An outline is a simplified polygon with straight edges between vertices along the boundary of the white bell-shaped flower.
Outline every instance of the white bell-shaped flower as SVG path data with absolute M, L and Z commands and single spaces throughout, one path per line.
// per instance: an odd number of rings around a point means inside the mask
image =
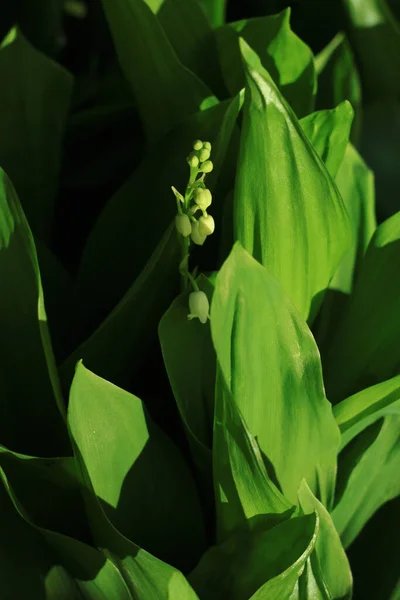
M 188 316 L 189 320 L 197 318 L 201 321 L 204 325 L 209 317 L 209 303 L 208 299 L 206 295 L 203 291 L 194 291 L 189 296 L 189 308 L 190 312 Z

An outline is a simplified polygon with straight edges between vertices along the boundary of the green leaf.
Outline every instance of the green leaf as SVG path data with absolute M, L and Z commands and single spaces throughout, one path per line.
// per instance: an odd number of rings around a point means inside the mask
M 339 459 L 338 499 L 332 515 L 346 548 L 353 541 L 368 520 L 381 505 L 400 494 L 400 485 L 397 475 L 400 468 L 399 434 L 400 428 L 400 375 L 389 380 L 366 389 L 348 398 L 335 406 L 334 413 L 342 433 L 341 453 Z
M 92 532 L 95 543 L 120 571 L 132 595 L 132 600 L 175 600 L 180 597 L 184 600 L 199 600 L 194 591 L 182 574 L 174 568 L 148 553 L 122 535 L 111 523 L 106 516 L 99 499 L 94 491 L 88 471 L 79 449 L 75 444 L 74 449 L 79 463 L 83 480 L 85 484 L 85 498 Z
M 62 68 L 34 48 L 18 31 L 10 38 L 10 42 L 0 47 L 0 78 L 3 83 L 0 98 L 0 165 L 9 175 L 15 186 L 34 234 L 49 240 L 51 233 L 55 196 L 57 191 L 64 127 L 69 107 L 72 88 L 72 77 Z
M 346 308 L 348 295 L 352 290 L 354 281 L 357 277 L 361 262 L 371 238 L 376 228 L 374 176 L 354 147 L 350 143 L 346 149 L 345 155 L 336 177 L 336 183 L 343 199 L 350 218 L 353 234 L 352 242 L 329 285 L 329 289 L 326 295 L 316 324 L 315 333 L 318 344 L 323 356 L 326 348 L 334 335 L 337 324 Z
M 296 584 L 294 589 L 288 600 L 332 600 L 332 597 L 329 592 L 323 579 L 320 568 L 317 562 L 315 551 L 307 560 L 305 564 L 304 569 Z
M 361 3 L 357 0 L 341 0 L 349 20 L 348 35 L 355 52 L 360 70 L 366 102 L 380 98 L 386 98 L 392 96 L 398 98 L 400 93 L 400 84 L 398 76 L 398 71 L 400 64 L 400 30 L 386 0 L 365 0 Z M 375 49 L 371 53 L 371 48 Z
M 121 66 L 131 86 L 142 118 L 148 141 L 153 143 L 187 115 L 198 111 L 205 100 L 212 102 L 211 93 L 203 83 L 180 63 L 158 19 L 143 0 L 116 0 L 112 2 L 103 0 L 103 5 L 113 36 Z
M 208 550 L 194 571 L 190 574 L 189 580 L 200 597 L 209 600 L 218 600 L 223 597 L 232 600 L 246 600 L 251 597 L 254 599 L 283 600 L 290 594 L 304 566 L 306 560 L 313 550 L 318 532 L 318 519 L 316 515 L 310 515 L 287 520 L 271 529 L 263 530 L 262 525 L 252 532 L 240 531 L 231 536 L 222 544 Z M 268 591 L 264 596 L 258 588 L 264 585 Z
M 296 36 L 290 27 L 290 8 L 278 14 L 266 17 L 242 20 L 238 21 L 217 29 L 216 34 L 220 57 L 220 62 L 225 83 L 231 95 L 236 93 L 246 85 L 246 68 L 243 68 L 239 43 L 239 35 L 256 52 L 260 59 L 262 65 L 269 73 L 285 98 L 299 118 L 309 113 L 313 110 L 316 87 L 316 76 L 312 52 L 309 47 Z
M 0 464 L 10 484 L 33 524 L 42 528 L 60 533 L 84 541 L 90 540 L 81 491 L 81 487 L 75 459 L 71 457 L 65 458 L 38 458 L 15 453 L 0 445 Z
M 315 547 L 315 551 L 322 574 L 325 583 L 333 600 L 351 600 L 352 594 L 352 576 L 348 559 L 342 546 L 339 535 L 327 510 L 315 497 L 304 479 L 300 485 L 298 493 L 299 503 L 302 510 L 305 514 L 309 514 L 317 512 L 320 520 L 320 527 Z
M 63 32 L 63 3 L 58 0 L 37 0 L 33 3 L 28 0 L 19 0 L 19 6 L 18 23 L 27 39 L 38 49 L 52 57 L 56 58 L 62 48 Z
M 337 189 L 322 162 L 305 135 L 292 111 L 284 100 L 267 72 L 262 66 L 257 56 L 245 42 L 240 41 L 245 64 L 247 81 L 244 119 L 235 190 L 235 238 L 281 282 L 284 289 L 304 318 L 312 320 L 316 313 L 322 300 L 324 292 L 349 242 L 349 226 L 346 211 Z
M 324 378 L 329 398 L 335 402 L 343 399 L 347 396 L 373 384 L 383 381 L 397 374 L 400 362 L 400 349 L 398 341 L 400 334 L 400 321 L 398 317 L 398 306 L 400 295 L 400 280 L 398 276 L 400 264 L 400 212 L 379 226 L 371 240 L 366 253 L 360 265 L 358 276 L 345 313 L 332 335 L 329 346 L 324 356 Z
M 219 97 L 223 97 L 225 93 L 222 77 L 219 67 L 219 62 L 217 46 L 211 25 L 205 11 L 197 0 L 164 0 L 158 12 L 158 18 L 172 45 L 181 63 L 199 77 Z
M 213 27 L 218 27 L 224 24 L 226 11 L 227 0 L 199 0 L 207 15 L 209 20 Z
M 304 132 L 317 153 L 324 163 L 326 168 L 334 180 L 343 160 L 348 143 L 351 125 L 353 118 L 353 110 L 349 102 L 345 101 L 332 110 L 326 110 L 315 112 L 301 119 L 300 123 Z
M 340 103 L 346 100 L 350 101 L 355 113 L 352 129 L 351 139 L 356 145 L 359 140 L 362 123 L 362 109 L 361 105 L 362 99 L 361 84 L 359 74 L 356 66 L 351 48 L 346 38 L 343 33 L 338 33 L 332 40 L 315 58 L 316 69 L 318 74 L 318 82 L 317 105 L 318 109 L 332 109 Z
M 360 72 L 363 89 L 363 125 L 359 148 L 362 155 L 375 174 L 379 201 L 379 219 L 383 220 L 398 210 L 398 191 L 400 184 L 399 168 L 400 154 L 398 139 L 400 135 L 400 81 L 398 75 L 400 67 L 400 26 L 393 16 L 386 0 L 367 0 L 360 2 L 353 0 L 343 0 L 343 4 L 349 18 L 347 28 L 349 39 L 354 50 Z
M 213 454 L 214 486 L 216 495 L 217 538 L 220 542 L 243 526 L 253 530 L 261 521 L 264 529 L 270 528 L 289 518 L 293 512 L 294 507 L 286 500 L 268 476 L 257 441 L 250 433 L 238 409 L 219 368 L 216 390 L 217 394 L 214 421 Z
M 0 483 L 1 525 L 2 535 L 0 545 L 0 552 L 2 567 L 0 571 L 0 595 L 6 600 L 14 598 L 29 598 L 33 600 L 82 600 L 107 600 L 116 597 L 121 600 L 133 600 L 133 596 L 115 566 L 99 550 L 73 539 L 33 525 L 28 518 L 1 468 L 0 469 Z
M 261 450 L 271 462 L 283 492 L 289 501 L 296 502 L 299 485 L 304 476 L 313 492 L 318 495 L 326 506 L 330 506 L 334 487 L 337 449 L 339 445 L 339 432 L 324 392 L 321 367 L 317 346 L 307 326 L 283 292 L 279 283 L 237 243 L 218 274 L 211 309 L 211 331 L 219 365 L 235 401 L 252 435 L 256 437 Z
M 60 372 L 64 388 L 68 389 L 73 377 L 77 361 L 83 359 L 88 368 L 99 373 L 106 379 L 121 386 L 127 386 L 132 374 L 132 369 L 156 334 L 156 327 L 164 309 L 173 298 L 176 292 L 179 274 L 177 267 L 179 260 L 179 247 L 174 223 L 165 233 L 142 272 L 116 306 L 90 337 L 74 350 L 62 365 Z M 118 352 L 110 352 L 110 347 L 118 348 Z
M 141 401 L 136 397 L 93 374 L 79 362 L 71 389 L 68 413 L 68 421 L 72 437 L 87 470 L 95 492 L 102 503 L 105 513 L 113 525 L 124 535 L 139 545 L 174 564 L 181 564 L 186 568 L 194 564 L 204 549 L 204 531 L 197 493 L 189 470 L 173 443 L 152 421 Z
M 92 309 L 101 302 L 101 307 L 106 314 L 116 305 L 138 276 L 176 214 L 176 203 L 171 190 L 171 185 L 183 191 L 189 176 L 189 169 L 186 159 L 195 138 L 208 140 L 213 144 L 212 155 L 214 170 L 206 181 L 214 195 L 218 179 L 224 163 L 225 154 L 240 105 L 240 96 L 187 118 L 150 151 L 139 167 L 110 200 L 102 212 L 89 238 L 84 251 L 78 275 L 78 283 L 84 295 L 88 297 Z
M 33 455 L 52 456 L 69 454 L 70 450 L 64 418 L 64 407 L 47 325 L 43 294 L 36 252 L 31 232 L 13 186 L 6 174 L 0 168 L 0 279 L 3 292 L 0 296 L 0 326 L 2 343 L 0 349 L 0 386 L 2 397 L 0 408 L 0 443 L 12 449 Z
M 211 487 L 211 456 L 214 403 L 215 373 L 216 358 L 211 339 L 209 322 L 203 324 L 197 319 L 190 321 L 186 318 L 189 312 L 188 296 L 191 290 L 187 290 L 175 299 L 160 321 L 158 332 L 165 366 L 178 408 L 193 454 L 194 461 Z M 197 283 L 211 301 L 214 286 L 203 276 L 199 276 Z

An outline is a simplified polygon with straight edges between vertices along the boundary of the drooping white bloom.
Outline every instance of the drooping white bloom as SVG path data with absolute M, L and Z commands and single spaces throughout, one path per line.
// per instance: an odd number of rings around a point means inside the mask
M 212 201 L 212 195 L 209 189 L 203 188 L 196 188 L 193 193 L 193 197 L 196 204 L 200 209 L 205 211 L 211 205 Z
M 215 228 L 215 224 L 214 220 L 212 216 L 207 214 L 200 217 L 199 222 L 198 220 L 199 226 L 198 228 L 200 235 L 207 236 L 211 235 L 214 232 Z
M 175 223 L 177 231 L 184 237 L 188 237 L 191 233 L 192 229 L 191 224 L 189 217 L 185 214 L 180 214 L 182 215 L 177 215 L 175 218 Z
M 203 291 L 194 291 L 189 296 L 189 308 L 190 312 L 187 318 L 190 320 L 195 318 L 199 319 L 201 323 L 205 324 L 209 316 L 209 303 L 208 299 L 206 295 Z
M 200 234 L 199 227 L 199 223 L 200 222 L 196 221 L 191 223 L 191 238 L 193 242 L 197 245 L 203 245 L 205 241 L 206 237 L 206 235 L 204 235 Z

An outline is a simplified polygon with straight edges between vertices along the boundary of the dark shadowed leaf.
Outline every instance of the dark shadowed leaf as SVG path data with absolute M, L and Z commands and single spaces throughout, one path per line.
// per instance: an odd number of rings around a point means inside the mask
M 398 317 L 398 311 L 400 295 L 400 212 L 379 226 L 371 240 L 366 253 L 360 265 L 357 278 L 345 313 L 339 324 L 332 333 L 332 338 L 324 356 L 324 377 L 329 397 L 334 403 L 370 385 L 386 380 L 398 373 L 400 364 L 400 321 Z
M 200 80 L 180 63 L 160 23 L 144 0 L 103 0 L 103 6 L 108 19 L 122 68 L 131 86 L 142 117 L 148 140 L 153 142 L 164 134 L 187 115 L 198 111 L 205 100 L 212 101 L 212 94 Z
M 11 449 L 34 455 L 53 456 L 70 454 L 70 447 L 63 415 L 64 407 L 47 324 L 43 294 L 36 252 L 32 235 L 15 191 L 5 172 L 0 169 L 0 278 L 2 289 L 0 297 L 0 327 L 1 333 L 0 362 L 0 385 L 2 400 L 0 407 L 0 442 Z
M 58 185 L 58 178 L 65 121 L 69 107 L 72 88 L 72 77 L 62 68 L 33 47 L 19 32 L 10 33 L 9 42 L 0 47 L 0 78 L 3 83 L 0 98 L 0 166 L 8 173 L 14 184 L 33 232 L 40 237 L 49 239 L 51 234 L 54 201 Z

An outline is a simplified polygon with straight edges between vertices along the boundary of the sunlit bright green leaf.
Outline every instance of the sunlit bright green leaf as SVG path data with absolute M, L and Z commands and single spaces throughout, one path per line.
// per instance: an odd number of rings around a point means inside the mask
M 340 104 L 335 108 L 330 110 L 317 111 L 301 119 L 300 123 L 305 134 L 324 163 L 330 175 L 335 178 L 344 156 L 348 143 L 351 125 L 353 118 L 353 110 L 349 102 L 345 101 Z
M 342 451 L 339 457 L 339 474 L 337 494 L 337 503 L 333 512 L 333 518 L 342 538 L 344 545 L 348 546 L 354 539 L 368 520 L 381 505 L 400 494 L 400 484 L 398 476 L 400 469 L 400 375 L 389 380 L 366 389 L 348 398 L 335 406 L 334 413 L 342 433 Z
M 284 289 L 304 318 L 312 320 L 316 313 L 322 300 L 324 292 L 350 240 L 348 217 L 337 189 L 319 157 L 310 144 L 294 114 L 284 100 L 267 72 L 261 65 L 257 56 L 243 40 L 241 46 L 246 70 L 247 82 L 244 119 L 235 191 L 235 236 L 252 255 L 269 269 L 272 275 L 279 279 Z
M 235 94 L 244 86 L 246 81 L 245 70 L 242 64 L 239 43 L 239 35 L 257 53 L 263 66 L 270 74 L 276 84 L 297 115 L 301 117 L 309 113 L 313 110 L 316 87 L 316 77 L 312 53 L 309 47 L 294 34 L 290 27 L 290 8 L 278 14 L 266 17 L 249 19 L 238 21 L 217 29 L 216 36 L 219 49 L 221 67 L 226 86 L 231 94 Z
M 300 485 L 298 494 L 300 507 L 305 514 L 309 514 L 317 512 L 320 520 L 320 528 L 316 543 L 315 550 L 323 579 L 333 600 L 351 600 L 352 594 L 352 577 L 349 563 L 341 543 L 340 538 L 331 517 L 326 509 L 315 497 L 304 479 Z
M 296 502 L 299 484 L 304 477 L 312 490 L 328 507 L 332 500 L 336 466 L 336 454 L 339 443 L 339 432 L 324 392 L 321 368 L 317 346 L 307 326 L 284 293 L 279 283 L 237 243 L 217 276 L 211 311 L 211 327 L 213 342 L 222 373 L 252 435 L 256 437 L 261 450 L 271 462 L 284 494 L 291 502 Z
M 113 525 L 124 535 L 142 547 L 174 564 L 179 564 L 186 567 L 194 564 L 204 549 L 203 525 L 197 493 L 188 468 L 174 445 L 168 438 L 152 421 L 141 401 L 136 397 L 93 374 L 80 363 L 72 384 L 68 412 L 68 421 L 72 437 L 84 462 L 96 494 L 102 503 L 105 513 Z
M 291 516 L 293 508 L 276 487 L 268 475 L 257 441 L 248 430 L 224 379 L 220 369 L 217 370 L 218 382 L 216 388 L 216 404 L 214 420 L 213 459 L 214 483 L 216 498 L 217 528 L 217 540 L 222 541 L 239 528 L 243 527 L 253 530 L 261 523 L 264 529 L 272 527 Z
M 252 532 L 240 531 L 230 537 L 222 545 L 210 548 L 194 571 L 190 575 L 189 580 L 201 598 L 212 600 L 227 598 L 231 600 L 246 600 L 250 597 L 254 600 L 285 600 L 292 591 L 307 559 L 314 547 L 318 532 L 318 520 L 315 514 L 287 520 L 271 529 L 263 530 L 261 522 L 258 529 Z

